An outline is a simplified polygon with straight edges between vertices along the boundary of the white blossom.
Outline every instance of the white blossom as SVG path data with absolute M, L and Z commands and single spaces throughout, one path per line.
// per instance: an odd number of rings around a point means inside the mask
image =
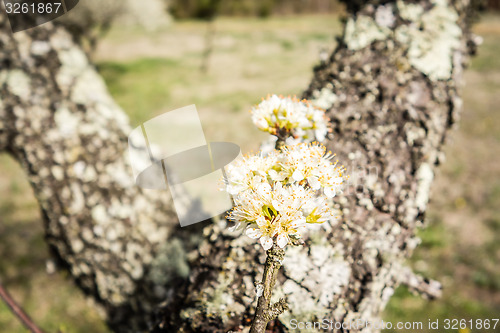
M 301 142 L 324 141 L 328 132 L 327 120 L 324 110 L 314 107 L 308 100 L 300 100 L 294 97 L 281 97 L 276 95 L 272 95 L 251 109 L 253 123 L 261 130 L 265 131 L 273 135 L 283 135 L 287 137 L 287 144 L 289 145 Z
M 227 192 L 233 195 L 234 207 L 227 217 L 236 223 L 235 230 L 246 226 L 246 235 L 254 239 L 259 239 L 260 243 L 265 250 L 269 249 L 275 244 L 282 248 L 294 240 L 302 237 L 302 233 L 308 224 L 328 221 L 334 217 L 334 211 L 328 204 L 327 198 L 331 198 L 341 191 L 344 177 L 344 169 L 331 162 L 333 155 L 326 152 L 326 148 L 319 144 L 308 144 L 303 143 L 293 146 L 284 146 L 281 151 L 274 150 L 267 155 L 258 154 L 246 156 L 230 164 L 226 169 L 225 188 Z

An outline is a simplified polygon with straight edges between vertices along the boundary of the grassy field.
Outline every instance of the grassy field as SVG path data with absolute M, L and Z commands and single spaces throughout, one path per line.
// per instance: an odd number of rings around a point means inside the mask
M 167 29 L 153 33 L 127 28 L 114 29 L 101 43 L 95 57 L 98 67 L 115 99 L 130 116 L 134 125 L 167 111 L 190 104 L 196 103 L 208 141 L 229 140 L 237 143 L 246 151 L 257 148 L 258 141 L 265 136 L 252 127 L 247 110 L 268 93 L 299 94 L 308 84 L 321 50 L 331 51 L 334 46 L 334 36 L 341 31 L 337 18 L 329 16 L 307 16 L 269 19 L 221 19 L 216 22 L 214 43 L 207 74 L 200 71 L 203 59 L 206 24 L 198 22 L 180 22 Z M 419 272 L 444 284 L 444 295 L 442 299 L 430 302 L 399 288 L 387 308 L 384 319 L 392 321 L 423 321 L 450 318 L 480 319 L 493 318 L 500 313 L 500 271 L 497 266 L 500 259 L 500 156 L 500 93 L 500 17 L 486 16 L 474 29 L 484 37 L 484 45 L 466 73 L 467 86 L 464 90 L 464 110 L 460 127 L 452 133 L 446 149 L 447 159 L 437 175 L 428 216 L 428 228 L 420 232 L 422 242 L 410 264 Z M 23 174 L 9 157 L 0 154 L 0 278 L 14 296 L 47 332 L 107 332 L 92 304 L 88 303 L 64 273 L 46 274 L 48 255 L 37 205 Z M 0 332 L 16 333 L 25 331 L 4 306 L 0 303 Z

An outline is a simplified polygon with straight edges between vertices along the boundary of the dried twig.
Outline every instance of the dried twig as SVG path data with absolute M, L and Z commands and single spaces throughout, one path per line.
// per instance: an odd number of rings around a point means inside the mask
M 0 297 L 6 304 L 10 308 L 13 313 L 31 333 L 44 333 L 31 319 L 15 301 L 0 282 Z

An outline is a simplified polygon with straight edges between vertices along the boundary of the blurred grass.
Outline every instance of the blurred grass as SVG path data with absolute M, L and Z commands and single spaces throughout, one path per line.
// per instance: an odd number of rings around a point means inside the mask
M 204 74 L 199 71 L 202 60 L 206 24 L 194 21 L 183 21 L 163 30 L 151 33 L 135 28 L 116 27 L 102 42 L 96 55 L 97 65 L 115 99 L 129 115 L 134 126 L 158 114 L 190 104 L 196 103 L 208 141 L 228 140 L 237 143 L 246 151 L 257 148 L 259 141 L 266 137 L 252 126 L 247 110 L 268 93 L 300 94 L 312 78 L 312 66 L 317 63 L 320 50 L 332 51 L 334 45 L 334 35 L 340 32 L 340 26 L 335 16 L 277 17 L 266 20 L 250 18 L 222 18 L 216 21 L 214 45 L 208 73 Z M 446 150 L 447 160 L 437 174 L 428 216 L 428 228 L 420 232 L 422 243 L 409 263 L 419 273 L 442 282 L 444 287 L 443 299 L 430 302 L 412 295 L 402 287 L 397 290 L 384 315 L 384 319 L 392 321 L 423 321 L 448 318 L 491 318 L 500 313 L 500 273 L 498 267 L 500 256 L 500 210 L 500 119 L 498 110 L 500 81 L 500 16 L 488 15 L 474 29 L 484 37 L 484 42 L 466 74 L 467 86 L 464 90 L 464 110 L 459 130 L 451 133 Z M 0 277 L 9 290 L 39 325 L 49 332 L 108 332 L 97 312 L 63 273 L 47 275 L 44 262 L 50 257 L 43 239 L 43 229 L 37 205 L 29 186 L 18 166 L 8 156 L 0 156 Z M 0 303 L 0 332 L 17 333 L 26 332 L 4 306 Z
M 339 31 L 340 25 L 336 16 L 305 16 L 301 17 L 283 17 L 264 20 L 253 18 L 221 18 L 215 22 L 215 36 L 207 74 L 200 72 L 205 46 L 206 23 L 195 21 L 182 21 L 163 31 L 142 35 L 134 29 L 112 31 L 97 51 L 98 67 L 105 78 L 111 93 L 122 107 L 128 112 L 134 126 L 158 114 L 190 104 L 196 103 L 208 141 L 229 140 L 239 144 L 246 150 L 257 148 L 257 143 L 266 136 L 254 129 L 246 111 L 268 93 L 289 94 L 299 94 L 307 85 L 312 75 L 312 66 L 318 61 L 320 49 L 333 50 L 335 33 Z M 226 120 L 231 119 L 230 127 Z

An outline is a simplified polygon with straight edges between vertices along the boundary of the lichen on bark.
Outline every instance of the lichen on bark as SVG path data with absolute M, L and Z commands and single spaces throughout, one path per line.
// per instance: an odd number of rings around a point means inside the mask
M 127 117 L 110 96 L 102 79 L 81 49 L 71 41 L 71 37 L 62 28 L 49 23 L 35 29 L 12 34 L 5 16 L 0 17 L 0 149 L 14 157 L 25 171 L 40 205 L 48 244 L 62 266 L 67 268 L 79 286 L 103 308 L 111 327 L 120 332 L 146 330 L 151 323 L 155 305 L 163 300 L 175 284 L 175 279 L 186 277 L 187 256 L 179 256 L 175 265 L 161 264 L 165 242 L 181 242 L 186 250 L 190 250 L 190 242 L 182 239 L 183 232 L 177 232 L 177 221 L 168 192 L 146 191 L 135 186 L 132 179 L 127 152 L 127 138 L 130 128 Z M 158 275 L 169 276 L 169 283 L 156 279 Z
M 448 131 L 457 120 L 460 107 L 461 73 L 466 62 L 472 37 L 466 24 L 467 2 L 445 3 L 422 0 L 411 2 L 389 2 L 367 1 L 356 7 L 348 21 L 344 35 L 330 59 L 316 68 L 314 78 L 303 96 L 326 108 L 333 128 L 333 137 L 327 147 L 337 153 L 339 159 L 377 172 L 366 173 L 359 183 L 362 187 L 352 188 L 335 200 L 336 207 L 342 212 L 341 221 L 319 234 L 311 234 L 306 240 L 306 246 L 290 253 L 283 262 L 283 276 L 278 279 L 284 285 L 277 290 L 274 300 L 287 295 L 290 310 L 279 317 L 280 325 L 286 328 L 292 318 L 302 322 L 329 319 L 339 323 L 357 320 L 375 321 L 399 284 L 420 285 L 420 292 L 436 294 L 436 284 L 426 285 L 423 280 L 409 273 L 405 261 L 419 242 L 414 232 L 423 225 L 434 169 L 443 159 L 442 147 Z M 241 300 L 246 309 L 228 321 L 218 321 L 222 315 L 208 311 L 207 299 L 196 304 L 195 320 L 177 319 L 166 316 L 165 327 L 186 331 L 210 331 L 215 322 L 224 330 L 242 330 L 254 308 L 242 297 L 252 293 L 253 283 L 242 283 L 243 276 L 257 282 L 260 274 L 252 272 L 252 265 L 263 265 L 263 259 L 254 245 L 230 238 L 223 228 L 208 226 L 207 233 L 221 235 L 206 246 L 210 251 L 200 251 L 193 258 L 193 282 L 188 283 L 188 290 L 172 304 L 190 304 L 207 290 L 212 290 L 222 276 L 229 276 L 232 281 L 224 285 L 235 300 Z M 433 46 L 445 36 L 452 41 L 438 56 L 437 62 L 447 63 L 440 69 L 419 66 L 420 57 L 428 56 L 425 50 L 436 56 Z M 399 33 L 421 28 L 421 35 L 411 33 L 407 39 L 398 40 Z M 327 256 L 328 260 L 320 265 L 316 253 Z M 429 18 L 442 20 L 437 28 L 428 22 Z M 411 16 L 405 15 L 406 5 L 415 6 Z M 398 8 L 403 8 L 404 19 L 398 13 Z M 175 310 L 167 304 L 165 312 Z M 409 49 L 421 49 L 419 54 Z
M 96 71 L 64 30 L 49 23 L 41 27 L 11 35 L 5 17 L 0 16 L 0 148 L 18 160 L 25 171 L 41 206 L 47 240 L 54 253 L 69 270 L 81 288 L 105 308 L 109 324 L 117 331 L 126 332 L 149 329 L 156 303 L 163 301 L 156 323 L 156 331 L 201 332 L 237 330 L 247 327 L 254 311 L 255 283 L 260 278 L 265 258 L 259 245 L 228 230 L 225 221 L 179 229 L 168 192 L 147 191 L 130 185 L 126 138 L 130 130 L 126 116 L 110 97 Z M 377 170 L 364 178 L 363 188 L 352 189 L 336 199 L 335 205 L 342 213 L 339 223 L 310 234 L 305 246 L 285 258 L 279 284 L 285 282 L 275 296 L 289 296 L 291 311 L 274 322 L 286 328 L 292 318 L 304 321 L 327 318 L 340 322 L 360 319 L 375 321 L 399 283 L 407 283 L 417 290 L 427 288 L 421 279 L 414 279 L 403 263 L 418 243 L 415 232 L 423 223 L 433 171 L 443 158 L 442 148 L 447 132 L 459 118 L 461 74 L 473 39 L 467 27 L 468 2 L 464 0 L 449 2 L 425 0 L 406 2 L 374 1 L 349 1 L 351 26 L 330 58 L 315 69 L 313 81 L 303 95 L 326 109 L 333 128 L 333 138 L 328 144 L 341 160 Z M 444 65 L 438 69 L 421 64 L 422 58 L 436 53 L 434 47 L 443 37 L 453 41 L 437 56 Z M 443 20 L 434 34 L 428 34 L 430 16 Z M 178 261 L 167 261 L 169 255 L 178 255 Z M 422 25 L 422 33 L 415 32 Z
M 450 78 L 452 73 L 452 60 L 453 52 L 460 47 L 462 31 L 459 25 L 459 18 L 455 9 L 445 0 L 422 1 L 414 3 L 410 3 L 400 0 L 394 4 L 390 3 L 376 7 L 368 5 L 355 16 L 348 19 L 345 29 L 344 40 L 350 50 L 359 50 L 368 46 L 374 42 L 389 39 L 408 48 L 407 58 L 410 64 L 433 80 L 445 80 Z M 406 24 L 395 24 L 399 20 Z

